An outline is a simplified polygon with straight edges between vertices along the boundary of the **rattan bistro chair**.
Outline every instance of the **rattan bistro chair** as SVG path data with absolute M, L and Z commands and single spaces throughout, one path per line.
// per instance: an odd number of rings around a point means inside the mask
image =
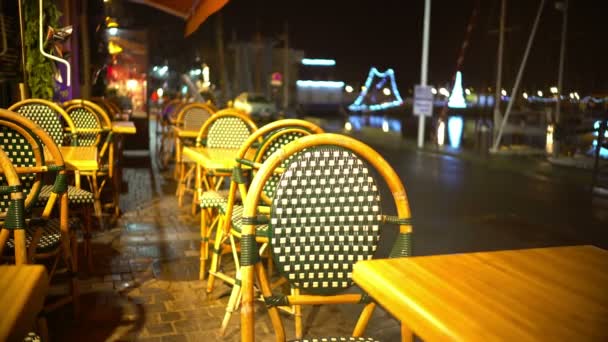
M 177 120 L 177 115 L 180 111 L 181 108 L 187 104 L 183 99 L 175 98 L 163 104 L 161 112 L 156 116 L 156 136 L 155 145 L 156 149 L 157 163 L 160 169 L 163 170 L 167 169 L 172 160 L 175 156 L 175 151 L 176 135 L 173 129 L 175 127 Z
M 245 168 L 253 167 L 254 171 L 263 162 L 271 151 L 288 142 L 304 135 L 322 133 L 323 131 L 320 127 L 307 121 L 294 119 L 279 120 L 264 126 L 252 133 L 241 145 L 237 154 L 237 163 L 232 171 L 228 192 L 211 190 L 201 192 L 199 196 L 201 211 L 201 256 L 200 279 L 204 279 L 205 263 L 208 258 L 208 243 L 212 227 L 216 225 L 219 217 L 223 218 L 220 225 L 221 229 L 217 230 L 214 247 L 207 292 L 213 291 L 214 278 L 218 273 L 221 255 L 220 248 L 221 244 L 228 238 L 233 227 L 240 233 L 240 215 L 243 206 L 237 200 L 239 192 L 241 198 L 245 198 L 248 185 Z M 213 213 L 217 209 L 220 215 L 212 221 Z M 252 161 L 246 159 L 253 150 L 254 152 Z M 233 279 L 229 279 L 228 283 L 234 283 Z M 232 222 L 237 223 L 234 227 Z M 232 218 L 228 220 L 224 217 Z
M 233 284 L 231 295 L 226 308 L 226 313 L 222 323 L 220 334 L 224 334 L 233 312 L 239 304 L 240 294 L 240 280 L 239 259 L 237 255 L 233 253 L 236 272 L 234 279 L 221 272 L 219 267 L 221 255 L 219 245 L 228 239 L 232 250 L 237 251 L 235 239 L 240 238 L 242 230 L 242 220 L 243 204 L 237 203 L 235 193 L 238 186 L 241 198 L 246 198 L 247 187 L 244 167 L 251 168 L 254 174 L 268 157 L 278 149 L 295 140 L 313 134 L 324 133 L 321 128 L 309 122 L 295 119 L 289 119 L 277 121 L 264 126 L 248 140 L 249 145 L 245 144 L 238 159 L 239 163 L 234 170 L 226 206 L 220 206 L 220 212 L 231 220 L 223 220 L 223 229 L 217 229 L 211 263 L 207 291 L 211 292 L 213 288 L 213 276 Z M 262 203 L 260 210 L 267 214 L 277 184 L 280 176 L 280 168 L 274 175 L 270 176 L 263 188 L 261 195 Z M 262 245 L 261 251 L 268 242 L 268 225 L 261 225 L 256 227 L 256 241 Z M 256 152 L 252 160 L 245 160 L 248 149 L 255 149 Z M 301 316 L 296 315 L 297 326 L 296 333 L 301 336 Z M 282 308 L 292 314 L 297 314 L 297 308 Z M 265 137 L 256 149 L 255 139 L 259 137 Z M 269 273 L 272 273 L 272 261 L 268 260 Z M 281 285 L 280 281 L 276 286 Z
M 91 231 L 90 203 L 94 205 L 95 215 L 98 219 L 100 228 L 104 227 L 103 209 L 106 207 L 114 209 L 116 217 L 118 208 L 118 191 L 113 178 L 115 162 L 111 146 L 113 142 L 112 121 L 104 109 L 95 103 L 84 99 L 75 99 L 62 103 L 65 111 L 73 121 L 78 131 L 78 146 L 95 146 L 98 152 L 98 159 L 99 169 L 79 171 L 79 175 L 86 177 L 90 189 L 93 196 L 93 202 L 83 201 L 79 204 L 83 210 L 83 214 L 85 222 L 84 241 L 83 251 L 88 260 L 89 268 L 92 268 Z M 102 193 L 107 183 L 112 189 L 112 200 L 106 204 L 102 203 Z M 77 188 L 81 186 L 76 183 Z
M 49 135 L 40 127 L 30 120 L 7 110 L 0 109 L 0 146 L 10 158 L 19 176 L 25 196 L 23 212 L 27 214 L 28 222 L 25 229 L 27 254 L 27 259 L 35 261 L 50 260 L 50 279 L 56 274 L 58 261 L 62 259 L 67 269 L 66 273 L 70 278 L 70 293 L 65 297 L 60 298 L 44 307 L 46 311 L 50 310 L 71 301 L 77 314 L 78 310 L 78 282 L 76 276 L 77 269 L 76 254 L 76 240 L 69 224 L 69 214 L 67 190 L 67 179 L 63 158 L 57 146 Z M 49 196 L 43 207 L 39 207 L 40 202 L 39 197 L 45 179 L 54 181 Z M 5 246 L 4 257 L 11 258 L 11 250 L 15 249 L 17 241 L 9 238 Z M 56 208 L 58 213 L 58 220 L 52 217 Z M 6 201 L 0 201 L 0 205 L 7 205 Z M 46 162 L 50 158 L 52 163 Z
M 357 303 L 366 303 L 362 313 L 353 332 L 353 336 L 362 336 L 375 306 L 364 294 L 343 294 L 353 283 L 351 277 L 353 265 L 358 261 L 372 258 L 380 239 L 381 227 L 385 224 L 400 224 L 400 233 L 391 252 L 391 256 L 404 256 L 410 254 L 410 238 L 412 230 L 409 207 L 406 192 L 398 176 L 392 168 L 377 152 L 357 140 L 337 134 L 318 134 L 299 139 L 276 151 L 262 166 L 254 178 L 244 203 L 243 222 L 241 241 L 241 272 L 242 278 L 241 335 L 243 341 L 254 341 L 254 274 L 256 275 L 276 334 L 277 341 L 285 341 L 285 332 L 276 306 L 283 305 Z M 269 225 L 270 248 L 277 270 L 288 280 L 291 287 L 297 290 L 294 295 L 273 295 L 265 269 L 260 260 L 256 238 L 256 227 L 261 193 L 267 180 L 283 162 L 292 158 L 282 175 L 272 200 Z M 390 217 L 383 214 L 378 181 L 384 181 L 392 194 L 398 217 Z
M 101 107 L 94 103 L 86 100 L 78 99 L 66 101 L 63 105 L 67 114 L 73 121 L 78 131 L 78 146 L 95 146 L 98 151 L 98 158 L 100 169 L 92 171 L 80 171 L 80 175 L 86 176 L 95 199 L 95 208 L 97 217 L 101 217 L 102 213 L 101 194 L 105 186 L 109 181 L 111 186 L 115 184 L 112 181 L 114 169 L 114 156 L 110 153 L 111 149 L 110 147 L 113 142 L 112 123 L 110 118 L 107 114 Z M 107 206 L 115 208 L 118 204 L 113 202 Z
M 203 103 L 193 102 L 180 107 L 175 122 L 175 127 L 184 131 L 199 131 L 203 125 L 215 112 L 211 107 Z M 180 181 L 184 179 L 186 166 L 182 163 L 182 150 L 183 146 L 194 146 L 195 141 L 193 138 L 183 137 L 181 138 L 173 132 L 175 155 L 175 162 L 174 177 Z
M 211 149 L 227 149 L 238 150 L 249 135 L 258 129 L 255 123 L 246 115 L 239 111 L 231 109 L 224 109 L 217 112 L 204 123 L 198 132 L 195 142 L 195 147 L 205 147 Z M 196 206 L 203 190 L 216 189 L 222 185 L 224 178 L 231 175 L 231 169 L 219 170 L 206 170 L 192 162 L 187 158 L 182 158 L 182 166 L 188 163 L 192 164 L 188 171 L 182 170 L 177 192 L 179 206 L 183 201 L 183 197 L 186 192 L 193 192 L 192 205 L 192 209 L 193 215 L 196 211 Z M 193 183 L 192 179 L 197 179 Z M 195 183 L 193 186 L 189 184 Z

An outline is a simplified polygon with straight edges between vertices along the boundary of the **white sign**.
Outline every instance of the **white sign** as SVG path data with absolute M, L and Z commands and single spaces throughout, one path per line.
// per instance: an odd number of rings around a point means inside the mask
M 413 114 L 419 116 L 419 115 L 428 116 L 432 116 L 433 108 L 433 100 L 432 87 L 426 86 L 416 85 L 415 88 L 414 93 Z

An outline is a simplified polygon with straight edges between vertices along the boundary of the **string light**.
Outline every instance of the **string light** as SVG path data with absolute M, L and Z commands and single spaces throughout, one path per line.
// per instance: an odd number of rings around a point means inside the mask
M 348 108 L 352 111 L 374 111 L 381 110 L 402 105 L 403 101 L 397 88 L 393 69 L 388 69 L 382 73 L 376 68 L 372 67 L 369 73 L 364 86 L 362 87 L 362 91 L 354 102 Z M 393 95 L 394 93 L 395 100 L 372 105 L 363 104 L 363 102 L 366 97 L 374 78 L 379 78 L 385 82 L 387 77 L 390 81 L 391 88 Z
M 300 61 L 303 65 L 316 66 L 334 66 L 336 65 L 336 61 L 332 59 L 314 59 L 304 58 Z
M 296 84 L 300 87 L 306 87 L 327 88 L 341 88 L 344 86 L 344 82 L 340 81 L 324 81 L 304 80 L 297 80 Z

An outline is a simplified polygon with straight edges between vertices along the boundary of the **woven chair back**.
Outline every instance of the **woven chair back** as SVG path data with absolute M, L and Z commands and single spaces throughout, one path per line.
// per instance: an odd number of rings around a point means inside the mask
M 43 182 L 44 174 L 50 170 L 58 171 L 64 168 L 62 157 L 52 139 L 46 132 L 32 121 L 7 110 L 0 109 L 0 145 L 7 155 L 17 170 L 25 198 L 25 208 L 28 209 L 37 204 L 38 197 Z M 10 203 L 8 196 L 0 196 L 0 210 L 6 210 Z M 45 146 L 46 146 L 46 155 L 54 161 L 51 166 L 46 165 L 45 156 Z
M 258 128 L 249 117 L 237 111 L 229 110 L 224 109 L 219 111 L 210 118 L 200 129 L 197 140 L 200 142 L 203 137 L 206 141 L 206 147 L 212 148 L 239 149 L 251 134 Z
M 186 130 L 192 130 L 196 131 L 200 129 L 203 125 L 214 113 L 213 109 L 207 105 L 203 103 L 191 103 L 184 106 L 180 107 L 177 116 L 177 125 Z
M 352 285 L 351 275 L 353 266 L 357 261 L 370 259 L 376 250 L 380 235 L 380 226 L 382 217 L 380 196 L 376 182 L 370 173 L 370 169 L 366 162 L 352 152 L 342 148 L 331 146 L 322 146 L 308 149 L 296 154 L 278 182 L 272 204 L 270 224 L 270 231 L 273 256 L 278 269 L 294 286 L 307 292 L 329 294 L 338 292 Z
M 28 99 L 16 103 L 9 107 L 9 110 L 17 113 L 31 120 L 44 129 L 53 140 L 55 144 L 59 146 L 73 144 L 77 144 L 76 135 L 77 137 L 77 130 L 73 121 L 65 111 L 58 105 L 49 101 L 38 99 Z

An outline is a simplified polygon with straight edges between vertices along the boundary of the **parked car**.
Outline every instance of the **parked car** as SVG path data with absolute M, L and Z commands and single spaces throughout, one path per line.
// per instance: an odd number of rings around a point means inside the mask
M 254 119 L 263 120 L 272 120 L 276 116 L 277 108 L 275 104 L 266 98 L 262 94 L 250 93 L 245 92 L 236 97 L 234 101 L 234 108 L 238 109 L 245 112 L 249 115 Z

